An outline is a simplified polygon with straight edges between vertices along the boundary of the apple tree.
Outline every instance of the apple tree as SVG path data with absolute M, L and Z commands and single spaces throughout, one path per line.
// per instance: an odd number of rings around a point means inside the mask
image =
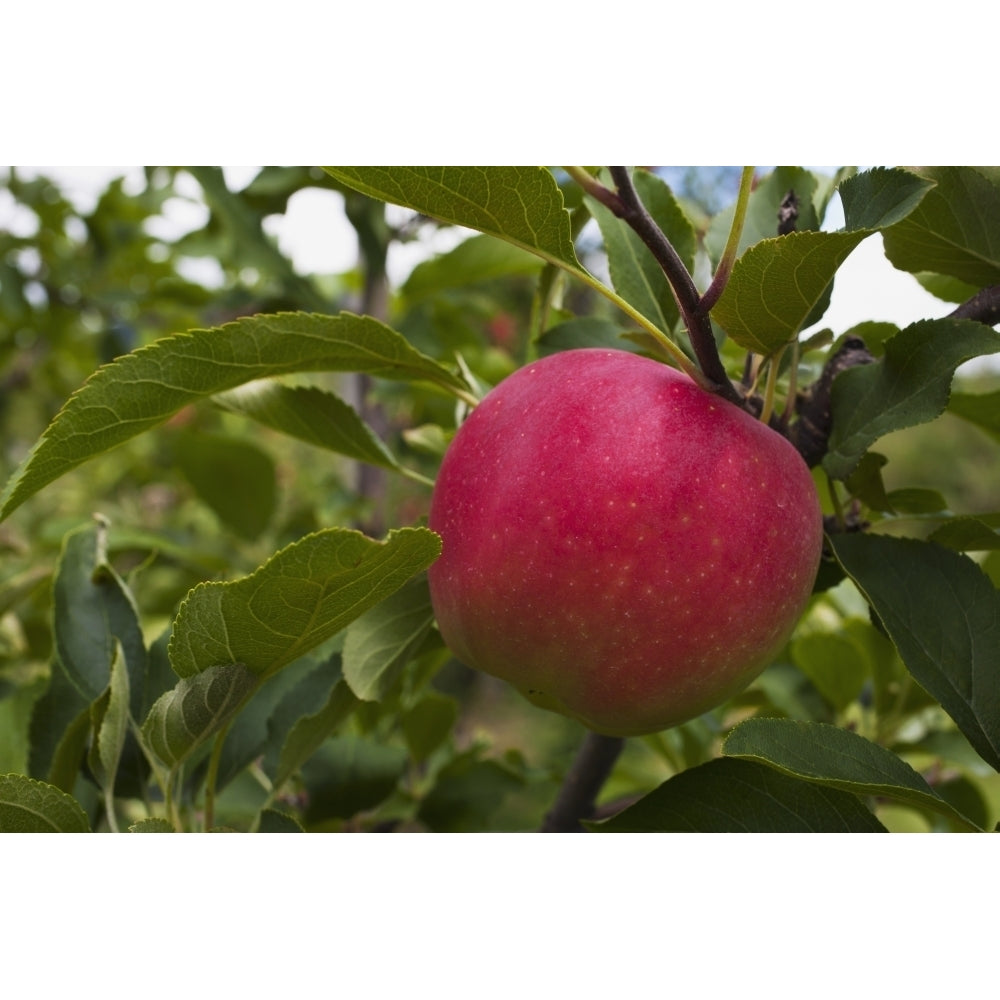
M 591 831 L 992 831 L 1000 820 L 1000 382 L 986 359 L 1000 350 L 1000 173 L 996 168 L 732 169 L 704 188 L 705 173 L 626 167 L 268 167 L 237 191 L 218 168 L 147 169 L 137 191 L 112 182 L 91 211 L 79 211 L 52 180 L 9 175 L 2 192 L 27 222 L 0 234 L 0 414 L 5 485 L 0 502 L 0 831 L 586 830 Z M 879 235 L 889 262 L 947 304 L 947 315 L 898 327 L 877 316 L 846 330 L 823 325 L 838 270 L 860 242 Z M 267 230 L 305 190 L 339 196 L 359 244 L 358 266 L 340 275 L 302 275 Z M 183 236 L 158 235 L 157 220 L 171 198 L 197 201 L 205 222 Z M 577 358 L 615 358 L 615 375 L 573 389 Z M 510 388 L 558 366 L 562 374 L 493 419 Z M 443 241 L 398 281 L 390 264 L 402 249 Z M 584 413 L 604 464 L 566 429 Z M 593 494 L 633 510 L 585 520 Z M 668 385 L 690 395 L 691 406 L 661 412 L 658 402 Z M 728 468 L 770 468 L 753 479 L 708 476 L 724 457 Z M 685 626 L 657 617 L 672 599 L 686 608 Z M 835 196 L 844 208 L 841 229 L 821 229 Z M 193 275 L 199 257 L 217 268 L 215 288 Z M 552 622 L 574 622 L 575 645 Z M 600 603 L 615 585 L 629 598 Z M 656 451 L 671 419 L 670 450 Z

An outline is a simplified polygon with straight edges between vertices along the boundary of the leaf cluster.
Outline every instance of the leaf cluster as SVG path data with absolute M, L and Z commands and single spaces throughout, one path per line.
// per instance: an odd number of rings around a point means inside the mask
M 620 168 L 266 168 L 242 191 L 231 190 L 218 168 L 149 169 L 139 194 L 114 181 L 90 214 L 81 215 L 52 181 L 9 176 L 5 189 L 37 220 L 0 246 L 0 343 L 6 484 L 0 497 L 1 542 L 11 557 L 0 590 L 0 830 L 391 829 L 473 830 L 537 827 L 568 765 L 578 726 L 525 705 L 452 661 L 435 628 L 424 575 L 441 542 L 420 523 L 438 460 L 462 415 L 500 378 L 531 357 L 578 346 L 613 345 L 678 365 L 800 444 L 808 431 L 828 518 L 828 545 L 813 601 L 786 650 L 747 692 L 699 720 L 627 744 L 605 783 L 589 828 L 602 831 L 992 829 L 1000 818 L 999 508 L 956 513 L 940 491 L 917 484 L 889 488 L 881 439 L 950 418 L 997 445 L 996 385 L 951 387 L 965 362 L 1000 353 L 1000 338 L 980 306 L 1000 284 L 1000 180 L 995 172 L 969 168 L 843 170 L 832 178 L 789 166 L 743 180 L 730 207 L 699 211 L 677 175 Z M 961 308 L 955 317 L 834 332 L 821 327 L 837 272 L 853 249 L 879 233 L 890 262 Z M 299 275 L 264 225 L 306 186 L 341 192 L 359 240 L 358 269 L 335 277 Z M 474 230 L 393 285 L 386 272 L 391 249 L 417 232 Z M 172 241 L 150 237 L 147 222 L 194 179 L 206 224 Z M 191 255 L 219 261 L 224 285 L 214 291 L 180 275 Z M 845 208 L 842 230 L 821 228 L 835 193 Z M 863 342 L 862 364 L 835 365 L 844 344 Z M 386 203 L 409 210 L 406 222 L 389 225 Z

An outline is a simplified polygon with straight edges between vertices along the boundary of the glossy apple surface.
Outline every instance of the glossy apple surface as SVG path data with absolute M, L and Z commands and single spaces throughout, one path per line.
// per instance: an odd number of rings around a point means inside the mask
M 575 718 L 598 732 L 637 736 L 694 718 L 739 692 L 767 665 L 787 640 L 809 597 L 822 551 L 822 515 L 811 477 L 798 452 L 779 434 L 668 366 L 621 350 L 581 349 L 555 354 L 519 369 L 490 392 L 463 423 L 445 455 L 433 495 L 429 526 L 443 537 L 443 554 L 428 572 L 433 606 L 442 636 L 460 661 L 510 682 L 533 702 Z

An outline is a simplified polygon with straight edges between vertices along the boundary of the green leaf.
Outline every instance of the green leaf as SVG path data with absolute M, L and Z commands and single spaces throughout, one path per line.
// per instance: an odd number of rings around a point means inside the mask
M 136 717 L 142 712 L 148 660 L 135 603 L 127 587 L 107 561 L 106 550 L 107 521 L 97 519 L 65 536 L 53 583 L 53 630 L 56 650 L 62 669 L 79 696 L 80 703 L 90 703 L 99 698 L 108 686 L 117 643 L 121 643 L 123 655 L 129 671 L 130 707 Z
M 264 809 L 261 813 L 260 822 L 257 833 L 304 833 L 303 827 L 292 817 L 275 809 Z
M 265 756 L 264 766 L 278 788 L 297 771 L 353 710 L 358 702 L 344 680 L 337 663 L 328 660 L 286 695 L 268 721 L 269 741 L 275 749 Z
M 182 678 L 174 689 L 161 696 L 153 706 L 141 729 L 146 745 L 168 767 L 175 768 L 206 740 L 220 730 L 239 709 L 258 683 L 258 678 L 241 663 L 228 663 L 207 669 L 193 676 Z
M 474 746 L 451 760 L 438 772 L 434 785 L 421 802 L 418 814 L 419 819 L 435 832 L 474 832 L 487 828 L 491 817 L 497 813 L 505 796 L 523 786 L 524 779 L 521 773 L 507 761 L 494 759 L 482 759 L 483 747 Z
M 992 392 L 976 394 L 964 393 L 953 393 L 948 404 L 949 411 L 980 428 L 996 440 L 1000 441 L 1000 389 Z
M 829 833 L 884 832 L 884 828 L 855 795 L 790 777 L 762 764 L 729 757 L 718 759 L 681 772 L 638 801 L 607 821 L 585 824 L 596 832 L 629 833 L 680 832 L 701 833 L 736 832 L 752 833 L 819 832 Z
M 769 356 L 795 338 L 808 319 L 815 323 L 821 314 L 813 312 L 829 295 L 835 273 L 847 257 L 869 233 L 804 231 L 764 240 L 749 248 L 736 262 L 723 294 L 710 312 L 712 317 L 741 348 Z
M 146 818 L 129 825 L 128 832 L 133 833 L 172 833 L 176 832 L 171 823 L 164 819 L 160 818 Z
M 1000 513 L 973 516 L 963 516 L 952 518 L 945 522 L 930 535 L 928 541 L 962 552 L 1000 550 Z
M 842 479 L 850 475 L 869 446 L 880 437 L 890 432 L 932 420 L 945 409 L 954 371 L 960 364 L 974 357 L 1000 352 L 1000 334 L 978 322 L 941 319 L 916 322 L 886 342 L 884 356 L 873 363 L 844 371 L 834 381 L 832 394 L 833 428 L 823 466 L 832 477 Z
M 266 426 L 311 444 L 356 460 L 392 469 L 398 469 L 398 463 L 386 446 L 361 419 L 353 408 L 331 393 L 312 386 L 289 386 L 273 381 L 258 381 L 217 396 L 214 402 L 226 410 L 246 416 Z
M 875 168 L 856 175 L 844 181 L 838 189 L 844 209 L 846 231 L 884 229 L 901 221 L 912 213 L 934 186 L 934 182 L 905 170 L 894 168 Z
M 20 468 L 14 473 L 0 498 L 0 519 L 4 518 L 42 487 L 88 460 L 167 420 L 185 406 L 257 379 L 296 372 L 317 371 L 354 371 L 389 379 L 429 381 L 457 393 L 467 391 L 461 379 L 410 346 L 401 335 L 374 319 L 344 313 L 334 316 L 299 313 L 284 313 L 244 318 L 214 329 L 192 331 L 165 338 L 99 368 L 66 403 Z
M 399 589 L 409 578 L 428 567 L 440 553 L 440 537 L 424 528 L 406 528 L 391 532 L 384 542 L 373 541 L 357 531 L 335 528 L 312 534 L 284 548 L 248 577 L 230 583 L 214 582 L 198 585 L 184 600 L 175 619 L 169 650 L 173 670 L 183 678 L 217 665 L 242 663 L 255 675 L 266 677 L 310 650 Z
M 497 237 L 571 270 L 583 271 L 574 251 L 569 215 L 565 208 L 562 194 L 552 174 L 543 167 L 411 167 L 407 166 L 341 167 L 327 166 L 326 172 L 345 185 L 376 199 L 403 206 L 445 222 L 467 227 Z
M 604 317 L 592 316 L 571 318 L 550 328 L 537 339 L 539 355 L 543 356 L 565 350 L 590 347 L 603 347 L 628 350 L 633 349 L 628 340 L 623 338 L 621 326 Z
M 845 635 L 819 633 L 799 636 L 792 642 L 791 653 L 793 661 L 812 682 L 819 692 L 836 710 L 841 711 L 857 699 L 869 674 L 869 666 L 862 652 Z
M 343 653 L 344 676 L 355 696 L 363 700 L 380 701 L 386 697 L 404 667 L 429 632 L 434 619 L 426 576 L 421 575 L 353 622 L 346 630 Z
M 94 736 L 88 756 L 88 762 L 91 770 L 100 785 L 110 795 L 113 788 L 130 723 L 129 708 L 129 688 L 128 673 L 121 645 L 116 641 L 116 649 L 111 668 L 108 690 L 91 707 L 91 725 Z
M 967 830 L 977 830 L 976 825 L 937 794 L 920 774 L 895 754 L 855 733 L 832 725 L 786 719 L 756 718 L 745 721 L 734 728 L 723 743 L 723 753 L 728 756 L 760 762 L 790 776 L 863 796 L 888 796 L 946 816 Z
M 362 811 L 376 807 L 393 792 L 406 767 L 407 755 L 402 748 L 351 737 L 330 739 L 302 766 L 303 778 L 309 793 L 306 820 L 310 823 L 332 818 L 347 819 Z
M 588 197 L 586 203 L 601 230 L 605 246 L 612 283 L 617 293 L 665 332 L 672 331 L 677 323 L 679 313 L 671 287 L 662 269 L 644 243 L 631 227 L 599 202 Z M 695 232 L 667 185 L 659 178 L 645 170 L 636 170 L 633 177 L 637 192 L 644 205 L 671 242 L 689 271 L 693 266 L 696 244 Z
M 243 538 L 254 540 L 267 528 L 277 508 L 277 488 L 275 464 L 272 457 L 252 442 L 231 436 L 198 430 L 177 432 L 173 437 L 174 454 L 179 468 L 203 501 L 216 513 L 220 520 Z
M 931 543 L 876 535 L 834 535 L 831 540 L 837 559 L 867 599 L 915 680 L 942 705 L 984 760 L 1000 771 L 1000 641 L 1000 595 L 979 567 L 967 557 Z
M 400 720 L 404 737 L 411 754 L 416 761 L 423 762 L 446 741 L 457 719 L 459 710 L 458 704 L 453 698 L 431 691 L 423 696 L 420 701 L 402 715 Z
M 814 217 L 800 218 L 799 231 L 775 238 L 776 210 L 784 191 L 792 187 L 801 198 L 803 184 L 816 186 L 812 174 L 795 179 L 779 170 L 769 179 L 769 216 L 760 217 L 761 190 L 751 196 L 750 219 L 740 242 L 743 248 L 755 233 L 756 239 L 737 260 L 728 285 L 712 311 L 712 317 L 739 346 L 768 356 L 795 337 L 801 329 L 818 321 L 827 307 L 836 271 L 859 243 L 874 232 L 913 213 L 933 184 L 905 171 L 877 169 L 846 179 L 839 189 L 845 207 L 845 230 L 835 233 L 819 231 Z
M 90 833 L 90 825 L 84 810 L 73 797 L 49 784 L 18 774 L 0 775 L 0 833 Z
M 422 262 L 416 266 L 402 287 L 401 292 L 409 302 L 414 303 L 421 299 L 443 293 L 449 293 L 460 287 L 501 278 L 536 274 L 542 265 L 537 255 L 490 236 L 478 235 L 465 240 L 451 251 Z
M 884 232 L 885 254 L 897 269 L 913 272 L 934 272 L 947 275 L 980 288 L 1000 282 L 1000 228 L 995 223 L 1000 217 L 1000 186 L 974 167 L 941 167 L 923 170 L 936 183 L 913 212 L 904 219 Z

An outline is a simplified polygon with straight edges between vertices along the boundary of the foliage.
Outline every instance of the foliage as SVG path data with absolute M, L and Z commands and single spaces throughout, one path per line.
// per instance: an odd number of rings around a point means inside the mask
M 811 603 L 782 655 L 742 694 L 703 717 L 606 753 L 595 809 L 570 815 L 591 830 L 992 830 L 1000 819 L 1000 507 L 994 490 L 998 435 L 996 379 L 959 366 L 1000 351 L 1000 173 L 984 168 L 842 170 L 832 178 L 801 168 L 721 174 L 612 168 L 265 168 L 240 191 L 216 168 L 147 168 L 139 186 L 113 180 L 90 211 L 80 211 L 53 180 L 10 172 L 0 189 L 20 220 L 0 237 L 0 470 L 6 483 L 0 505 L 0 830 L 537 830 L 556 800 L 584 734 L 579 724 L 542 711 L 451 659 L 435 627 L 424 578 L 440 541 L 422 525 L 436 468 L 456 426 L 490 387 L 530 358 L 597 343 L 642 352 L 674 365 L 768 421 L 808 455 L 827 516 L 827 548 Z M 820 326 L 838 270 L 855 246 L 879 232 L 891 263 L 958 308 L 946 319 L 830 331 Z M 343 275 L 300 275 L 266 230 L 307 187 L 340 196 L 360 247 L 357 269 Z M 400 244 L 452 229 L 460 239 L 395 282 L 389 266 Z M 163 238 L 161 211 L 176 198 L 200 205 L 206 222 L 188 235 Z M 218 262 L 217 288 L 187 276 L 196 257 Z M 835 193 L 844 205 L 845 227 L 836 233 L 819 228 Z

